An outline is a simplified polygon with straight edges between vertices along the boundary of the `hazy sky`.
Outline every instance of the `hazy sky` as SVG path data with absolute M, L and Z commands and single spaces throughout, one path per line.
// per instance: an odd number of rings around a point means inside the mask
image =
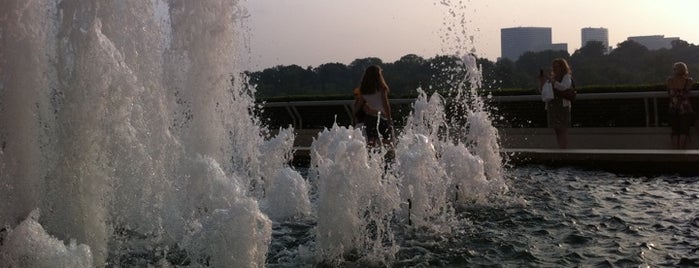
M 568 43 L 569 53 L 573 52 L 580 47 L 580 29 L 584 27 L 603 27 L 608 29 L 610 45 L 614 47 L 629 36 L 650 35 L 664 35 L 668 37 L 676 37 L 694 44 L 699 43 L 699 0 L 577 0 L 564 1 L 542 0 L 464 0 L 460 6 L 457 0 L 247 0 L 241 4 L 247 8 L 250 16 L 244 23 L 250 34 L 250 56 L 253 70 L 279 65 L 297 64 L 304 67 L 333 62 L 348 64 L 356 58 L 377 57 L 391 63 L 404 55 L 412 53 L 427 58 L 453 50 L 455 37 L 473 37 L 473 45 L 463 47 L 474 47 L 478 56 L 496 60 L 500 55 L 500 28 L 524 26 L 552 27 L 553 43 Z M 454 25 L 460 25 L 461 14 L 465 14 L 464 33 Z

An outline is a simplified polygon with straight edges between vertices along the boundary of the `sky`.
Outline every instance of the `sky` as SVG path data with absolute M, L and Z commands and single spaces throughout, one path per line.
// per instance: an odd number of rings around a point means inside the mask
M 610 46 L 615 47 L 629 36 L 660 35 L 667 37 L 677 37 L 690 43 L 699 44 L 699 1 L 695 0 L 528 0 L 309 0 L 245 0 L 240 3 L 251 15 L 242 22 L 248 38 L 248 48 L 251 64 L 250 69 L 257 70 L 280 65 L 298 65 L 304 67 L 336 62 L 348 64 L 356 58 L 377 57 L 386 62 L 393 62 L 407 54 L 416 54 L 428 59 L 437 55 L 464 53 L 473 50 L 478 57 L 484 57 L 494 61 L 500 56 L 500 29 L 512 27 L 552 27 L 552 43 L 568 43 L 568 49 L 571 54 L 580 47 L 581 39 L 580 29 L 586 27 L 603 27 L 608 29 Z

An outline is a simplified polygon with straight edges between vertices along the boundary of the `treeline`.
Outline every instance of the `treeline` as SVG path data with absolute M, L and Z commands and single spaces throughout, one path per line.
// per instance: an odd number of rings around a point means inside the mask
M 372 57 L 355 60 L 348 65 L 340 63 L 327 63 L 314 68 L 310 67 L 304 68 L 297 65 L 283 66 L 278 66 L 258 72 L 248 73 L 251 83 L 256 86 L 258 98 L 285 96 L 295 96 L 304 95 L 308 96 L 331 95 L 351 95 L 354 88 L 358 86 L 365 68 L 371 65 L 379 65 L 383 70 L 384 76 L 391 89 L 391 96 L 401 96 L 414 94 L 420 85 L 427 90 L 431 87 L 435 87 L 450 82 L 440 78 L 447 69 L 453 69 L 459 63 L 455 57 L 447 56 L 437 56 L 428 60 L 413 54 L 409 54 L 392 63 L 384 63 L 381 59 Z
M 597 85 L 662 84 L 671 73 L 673 63 L 679 61 L 687 63 L 690 69 L 690 75 L 699 73 L 699 46 L 680 40 L 673 42 L 670 49 L 651 50 L 633 41 L 622 42 L 608 54 L 601 42 L 590 42 L 570 55 L 567 51 L 557 51 L 527 52 L 516 61 L 503 59 L 493 62 L 484 58 L 478 58 L 477 63 L 481 68 L 483 77 L 482 89 L 510 89 L 515 88 L 532 89 L 536 87 L 536 76 L 540 69 L 548 70 L 552 59 L 559 57 L 567 59 L 571 65 L 577 87 Z M 409 54 L 392 63 L 384 63 L 381 59 L 372 57 L 355 60 L 348 65 L 340 63 L 329 63 L 314 67 L 303 68 L 297 65 L 278 66 L 261 71 L 247 73 L 251 82 L 257 89 L 256 97 L 263 99 L 284 96 L 308 96 L 351 95 L 351 90 L 358 85 L 364 70 L 369 65 L 376 64 L 382 67 L 393 97 L 411 96 L 416 93 L 416 88 L 420 87 L 427 92 L 447 88 L 464 77 L 465 69 L 461 67 L 459 58 L 452 56 L 437 56 L 426 59 L 417 55 Z

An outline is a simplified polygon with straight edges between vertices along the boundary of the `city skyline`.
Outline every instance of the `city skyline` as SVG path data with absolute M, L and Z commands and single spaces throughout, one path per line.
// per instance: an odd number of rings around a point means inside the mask
M 547 50 L 555 50 L 552 41 L 552 29 L 548 27 L 516 27 L 514 28 L 505 28 L 501 29 L 501 57 L 506 58 L 510 60 L 515 61 L 523 54 L 527 52 L 535 52 Z
M 460 37 L 469 49 L 473 49 L 476 55 L 494 61 L 501 56 L 500 32 L 501 28 L 526 27 L 552 27 L 552 43 L 567 43 L 569 54 L 581 47 L 581 28 L 606 28 L 609 32 L 609 46 L 613 48 L 631 36 L 663 35 L 667 37 L 677 37 L 692 44 L 699 44 L 699 37 L 696 31 L 699 27 L 699 21 L 692 20 L 692 10 L 699 10 L 699 2 L 688 0 L 657 1 L 643 0 L 638 1 L 624 0 L 610 2 L 601 0 L 571 1 L 561 4 L 557 1 L 545 0 L 532 0 L 523 5 L 521 1 L 512 0 L 490 1 L 469 1 L 464 8 L 447 0 L 386 0 L 382 1 L 360 0 L 338 0 L 334 1 L 312 0 L 250 0 L 242 4 L 251 16 L 243 21 L 249 35 L 249 69 L 257 70 L 278 65 L 316 66 L 325 63 L 338 62 L 346 64 L 357 58 L 377 57 L 387 62 L 392 62 L 407 54 L 416 54 L 426 58 L 454 52 L 451 48 L 454 36 Z M 462 18 L 464 22 L 464 34 L 454 27 Z

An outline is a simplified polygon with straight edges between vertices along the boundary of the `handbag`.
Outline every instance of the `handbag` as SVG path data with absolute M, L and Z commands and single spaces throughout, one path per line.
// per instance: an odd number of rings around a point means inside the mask
M 562 91 L 559 92 L 559 96 L 560 96 L 565 99 L 570 101 L 574 101 L 576 98 L 577 93 L 575 89 L 573 88 L 572 88 Z
M 567 89 L 563 91 L 559 91 L 558 90 L 557 95 L 567 100 L 571 101 L 575 101 L 577 94 L 577 92 L 575 88 L 575 83 L 572 77 L 571 78 L 571 88 Z

